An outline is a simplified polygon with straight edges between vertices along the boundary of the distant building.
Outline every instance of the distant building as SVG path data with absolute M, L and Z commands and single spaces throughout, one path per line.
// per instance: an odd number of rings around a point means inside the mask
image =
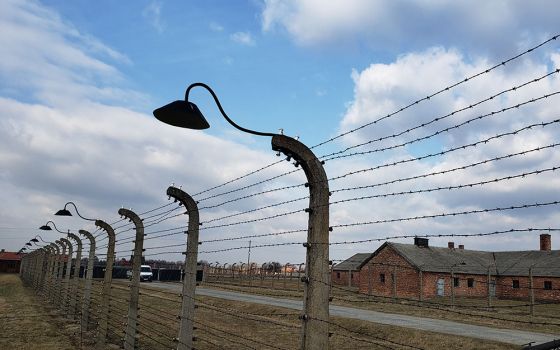
M 3 248 L 0 252 L 0 273 L 19 273 L 20 269 L 21 259 L 22 255 L 20 255 L 14 252 L 6 252 Z
M 456 249 L 454 242 L 449 242 L 447 247 L 430 247 L 426 238 L 415 238 L 414 244 L 406 244 L 387 242 L 382 245 L 361 264 L 359 289 L 360 293 L 391 297 L 420 299 L 451 295 L 453 287 L 455 296 L 485 297 L 489 295 L 506 299 L 526 299 L 530 298 L 531 280 L 535 299 L 560 301 L 560 250 L 551 250 L 551 236 L 547 234 L 540 234 L 540 251 L 493 252 L 466 250 L 462 244 Z
M 358 253 L 347 259 L 333 266 L 331 280 L 333 284 L 342 285 L 348 285 L 356 287 L 360 286 L 360 272 L 363 266 L 371 256 L 371 253 Z

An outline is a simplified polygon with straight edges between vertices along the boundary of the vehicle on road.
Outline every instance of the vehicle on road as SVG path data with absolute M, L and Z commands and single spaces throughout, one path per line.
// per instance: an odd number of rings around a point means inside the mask
M 152 282 L 153 274 L 150 266 L 148 265 L 141 265 L 140 272 L 140 280 L 141 282 L 145 281 Z M 132 281 L 132 270 L 128 270 L 126 274 L 130 281 L 131 279 Z

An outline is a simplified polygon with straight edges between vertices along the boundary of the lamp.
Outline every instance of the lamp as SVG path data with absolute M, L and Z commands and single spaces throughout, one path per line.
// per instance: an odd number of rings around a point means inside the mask
M 72 216 L 71 212 L 70 211 L 66 209 L 67 205 L 71 204 L 74 208 L 76 212 L 79 217 L 85 220 L 92 221 L 96 221 L 96 219 L 90 219 L 82 216 L 79 212 L 76 205 L 72 202 L 67 202 L 64 207 L 64 208 L 56 212 L 55 215 L 60 216 Z
M 192 88 L 199 86 L 208 90 L 214 99 L 222 115 L 231 125 L 240 130 L 252 134 L 262 136 L 274 136 L 277 134 L 260 132 L 241 127 L 231 120 L 224 111 L 214 91 L 207 85 L 203 83 L 192 83 L 187 89 L 185 95 L 185 100 L 178 100 L 168 104 L 153 111 L 154 116 L 160 121 L 173 126 L 198 130 L 210 128 L 210 126 L 196 105 L 188 100 L 189 93 Z
M 52 228 L 48 225 L 51 224 L 52 224 L 56 231 L 60 233 L 66 234 L 67 232 L 60 231 L 56 226 L 54 222 L 52 221 L 48 221 L 46 224 L 39 227 L 40 230 L 52 230 Z

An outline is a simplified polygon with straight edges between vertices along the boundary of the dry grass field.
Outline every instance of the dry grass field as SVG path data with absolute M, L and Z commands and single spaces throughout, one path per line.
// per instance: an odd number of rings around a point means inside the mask
M 75 323 L 70 323 L 63 318 L 43 300 L 35 295 L 33 291 L 24 287 L 18 275 L 10 274 L 0 274 L 0 349 L 59 350 L 70 350 L 79 348 L 80 344 L 75 342 L 74 334 L 80 330 Z
M 300 336 L 300 322 L 297 311 L 249 303 L 236 302 L 201 296 L 196 298 L 197 307 L 195 317 L 196 349 L 298 349 Z M 91 349 L 96 320 L 96 311 L 99 307 L 100 281 L 95 281 L 91 313 L 90 329 L 80 333 L 78 323 L 69 321 L 47 307 L 42 297 L 37 296 L 29 289 L 23 287 L 17 275 L 0 275 L 0 317 L 6 317 L 14 314 L 27 315 L 37 314 L 45 317 L 2 318 L 4 332 L 0 341 L 0 349 Z M 330 344 L 331 349 L 517 349 L 520 347 L 468 338 L 420 331 L 353 320 L 332 317 Z M 154 284 L 142 283 L 137 331 L 138 349 L 171 349 L 177 346 L 175 339 L 178 329 L 181 298 L 180 294 L 156 289 Z M 112 290 L 109 341 L 113 343 L 106 348 L 117 348 L 123 341 L 129 293 L 126 281 L 115 281 Z M 222 281 L 218 283 L 206 283 L 205 287 L 232 289 L 270 295 L 298 298 L 297 285 L 293 284 L 294 290 L 283 290 L 283 284 L 275 282 L 275 289 L 270 286 L 265 288 L 230 285 Z M 411 307 L 393 305 L 391 310 L 410 314 Z

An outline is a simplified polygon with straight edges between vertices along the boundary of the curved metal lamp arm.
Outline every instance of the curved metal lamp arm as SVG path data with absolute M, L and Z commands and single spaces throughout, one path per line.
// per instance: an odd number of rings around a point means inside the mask
M 80 214 L 77 207 L 74 203 L 70 201 L 71 202 L 67 202 L 64 207 L 64 210 L 66 210 L 67 205 L 71 204 L 74 208 L 76 212 L 79 217 L 85 220 L 92 221 L 96 221 L 96 219 L 92 219 L 88 218 L 85 217 Z
M 44 243 L 50 244 L 54 242 L 52 242 L 43 240 L 41 236 L 39 235 L 37 235 L 33 238 L 37 239 L 38 238 Z
M 43 229 L 43 227 L 47 226 L 48 228 L 49 224 L 50 223 L 51 223 L 57 232 L 58 231 L 60 233 L 66 234 L 66 232 L 61 231 L 58 229 L 53 221 L 48 221 L 45 225 L 41 226 L 40 230 L 41 229 Z
M 223 116 L 231 125 L 240 130 L 248 133 L 260 136 L 268 136 L 272 137 L 278 134 L 260 132 L 252 130 L 242 127 L 237 124 L 227 116 L 221 105 L 217 96 L 213 90 L 207 85 L 199 82 L 200 83 L 194 83 L 189 86 L 186 91 L 185 96 L 185 101 L 189 101 L 188 100 L 189 93 L 192 88 L 199 86 L 204 88 L 210 92 L 216 103 L 220 111 Z

